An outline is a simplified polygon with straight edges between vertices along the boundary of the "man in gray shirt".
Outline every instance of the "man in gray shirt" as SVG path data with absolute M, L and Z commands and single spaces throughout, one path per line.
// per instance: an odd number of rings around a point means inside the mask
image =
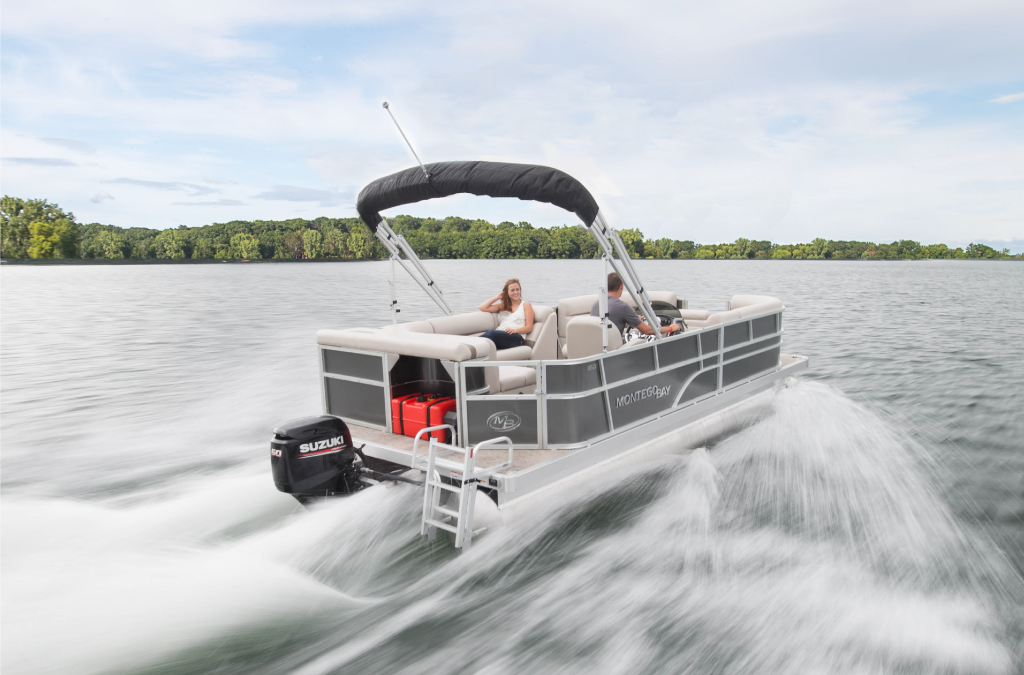
M 634 309 L 620 299 L 624 289 L 622 278 L 615 272 L 608 275 L 608 307 L 609 319 L 621 335 L 625 330 L 627 325 L 636 328 L 645 335 L 653 335 L 653 329 L 637 315 Z M 674 323 L 669 326 L 660 327 L 660 333 L 668 335 L 680 330 L 679 326 Z M 591 316 L 600 316 L 599 300 L 593 304 L 590 312 Z

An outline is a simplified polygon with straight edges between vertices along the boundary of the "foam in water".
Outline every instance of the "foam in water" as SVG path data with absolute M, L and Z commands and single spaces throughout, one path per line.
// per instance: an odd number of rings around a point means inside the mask
M 443 538 L 431 545 L 418 538 L 420 493 L 406 486 L 380 487 L 303 511 L 273 489 L 266 475 L 241 471 L 206 475 L 191 489 L 152 503 L 104 505 L 4 498 L 4 673 L 174 672 L 267 673 L 601 672 L 786 673 L 1010 673 L 1018 656 L 1008 630 L 1019 630 L 1020 580 L 978 535 L 966 533 L 942 502 L 921 449 L 877 415 L 826 386 L 804 383 L 779 393 L 774 413 L 716 446 L 644 466 L 553 507 L 553 513 L 485 536 L 465 555 L 455 556 Z
M 914 445 L 879 417 L 825 386 L 806 384 L 780 393 L 775 414 L 712 449 L 638 471 L 612 492 L 578 500 L 544 522 L 506 529 L 432 576 L 441 591 L 423 595 L 359 639 L 332 650 L 302 668 L 304 674 L 339 672 L 360 668 L 392 672 L 652 672 L 1007 673 L 1013 671 L 1012 645 L 1006 644 L 999 595 L 1009 590 L 989 582 L 995 577 L 1019 584 L 979 538 L 965 534 L 944 506 Z M 415 658 L 402 657 L 399 643 L 447 625 L 442 637 L 421 638 Z

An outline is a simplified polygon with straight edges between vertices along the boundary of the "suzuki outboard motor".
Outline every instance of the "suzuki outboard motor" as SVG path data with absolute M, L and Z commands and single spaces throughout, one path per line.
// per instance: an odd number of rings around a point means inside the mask
M 293 420 L 280 425 L 274 431 L 274 437 L 271 444 L 271 459 L 273 478 L 278 490 L 291 494 L 304 503 L 314 497 L 350 494 L 369 486 L 360 479 L 361 470 L 357 463 L 357 451 L 353 446 L 348 427 L 341 419 L 330 416 L 319 416 Z

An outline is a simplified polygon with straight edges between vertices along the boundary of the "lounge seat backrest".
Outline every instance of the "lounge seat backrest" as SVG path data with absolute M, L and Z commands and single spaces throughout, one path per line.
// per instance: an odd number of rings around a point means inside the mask
M 566 329 L 566 357 L 570 359 L 581 358 L 601 353 L 603 349 L 602 330 L 602 320 L 598 317 L 588 316 L 575 316 L 568 323 Z M 607 328 L 608 334 L 608 352 L 619 348 L 622 344 L 622 337 L 612 325 Z
M 317 332 L 317 343 L 323 345 L 440 359 L 460 362 L 481 357 L 496 362 L 496 350 L 493 342 L 485 338 L 465 336 L 423 333 L 412 331 L 382 330 L 366 331 L 325 329 Z M 485 368 L 485 380 L 492 393 L 499 391 L 498 368 Z
M 670 291 L 648 291 L 648 297 L 652 302 L 664 302 L 669 304 L 673 307 L 677 307 L 678 303 L 677 293 Z M 637 306 L 628 292 L 624 292 L 621 298 L 623 301 L 635 309 Z
M 738 295 L 733 297 L 730 303 L 731 310 L 738 310 L 743 318 L 783 308 L 782 300 L 769 296 L 743 295 Z
M 557 316 L 554 308 L 534 304 L 534 330 L 525 336 L 525 344 L 531 347 L 532 351 L 530 358 L 532 360 L 555 359 L 557 355 Z
M 565 339 L 568 324 L 571 319 L 577 316 L 589 316 L 593 303 L 598 300 L 597 294 L 587 295 L 561 299 L 558 303 L 557 337 Z
M 736 295 L 730 301 L 730 310 L 711 314 L 703 320 L 687 320 L 688 331 L 738 320 L 760 314 L 782 309 L 783 305 L 782 300 L 769 296 L 745 295 Z
M 428 319 L 427 322 L 433 327 L 433 333 L 455 335 L 475 335 L 497 327 L 498 321 L 496 313 L 478 311 Z

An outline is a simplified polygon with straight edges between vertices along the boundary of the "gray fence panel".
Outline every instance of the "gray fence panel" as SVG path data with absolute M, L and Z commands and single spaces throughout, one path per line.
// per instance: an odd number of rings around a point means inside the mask
M 659 365 L 663 368 L 684 361 L 698 357 L 697 335 L 683 337 L 663 341 L 657 344 Z
M 681 402 L 688 401 L 713 392 L 717 389 L 717 369 L 702 373 L 696 377 L 687 387 L 681 399 Z
M 549 364 L 546 368 L 546 391 L 550 394 L 574 393 L 594 389 L 601 386 L 600 367 L 596 360 L 592 362 L 565 365 Z
M 752 320 L 753 338 L 756 339 L 776 332 L 777 320 L 778 314 L 757 318 Z
M 775 337 L 745 345 L 729 351 L 725 353 L 725 359 L 732 359 L 747 353 L 765 348 L 774 345 L 780 344 L 781 340 L 781 336 L 775 336 Z
M 715 330 L 700 334 L 701 346 L 702 351 L 706 354 L 718 350 L 719 346 L 719 337 L 721 333 L 721 329 Z
M 374 381 L 383 381 L 383 370 L 382 359 L 381 355 L 364 354 L 326 349 L 322 349 L 324 364 L 324 372 Z
M 537 402 L 535 397 L 525 397 L 521 400 L 498 400 L 474 399 L 466 401 L 467 413 L 468 443 L 471 445 L 500 436 L 508 436 L 514 444 L 538 445 L 538 435 Z
M 654 371 L 655 366 L 654 353 L 654 345 L 647 347 L 630 348 L 618 351 L 604 359 L 604 367 L 606 380 L 608 384 L 645 373 Z
M 578 443 L 603 434 L 609 431 L 606 417 L 603 393 L 599 392 L 588 396 L 574 399 L 548 399 L 546 403 L 547 407 L 547 418 L 548 440 L 549 444 L 571 444 Z
M 723 366 L 723 386 L 728 386 L 736 382 L 747 379 L 762 372 L 774 369 L 778 364 L 781 347 L 777 347 L 768 351 L 741 359 Z
M 673 370 L 609 389 L 609 398 L 614 428 L 619 428 L 671 408 L 683 385 L 692 373 L 698 370 L 698 364 L 685 365 Z
M 327 398 L 327 409 L 329 414 L 357 420 L 380 426 L 386 425 L 386 407 L 388 403 L 385 399 L 384 387 L 368 384 L 327 377 L 324 378 Z
M 741 344 L 748 340 L 748 332 L 749 322 L 740 323 L 729 325 L 724 328 L 724 345 L 726 348 Z

